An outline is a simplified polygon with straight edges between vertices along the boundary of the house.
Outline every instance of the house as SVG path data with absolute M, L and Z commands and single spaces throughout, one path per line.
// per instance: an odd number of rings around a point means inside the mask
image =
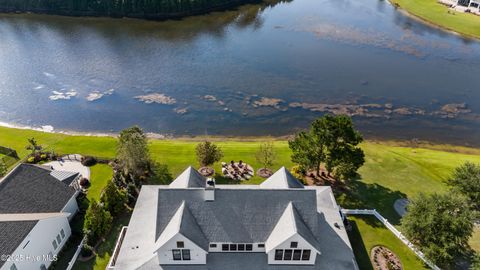
M 0 262 L 0 270 L 14 270 L 47 269 L 56 257 L 72 233 L 69 222 L 78 210 L 76 199 L 78 192 L 70 184 L 70 180 L 75 179 L 72 174 L 68 177 L 59 179 L 53 171 L 44 167 L 30 164 L 21 164 L 0 181 L 0 254 L 2 258 Z
M 143 186 L 128 226 L 120 236 L 108 268 L 125 270 L 136 269 L 174 269 L 217 270 L 254 269 L 259 270 L 280 269 L 284 270 L 313 269 L 358 269 L 354 257 L 338 206 L 335 201 L 331 188 L 326 186 L 305 186 L 291 175 L 289 171 L 283 167 L 260 185 L 215 185 L 214 179 L 206 179 L 190 166 L 169 185 Z
M 458 5 L 469 8 L 474 9 L 471 11 L 480 11 L 480 0 L 458 0 L 457 3 Z

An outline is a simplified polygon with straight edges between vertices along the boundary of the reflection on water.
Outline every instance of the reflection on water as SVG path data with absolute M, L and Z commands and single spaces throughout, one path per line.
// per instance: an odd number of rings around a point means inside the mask
M 230 135 L 285 135 L 304 127 L 313 119 L 325 113 L 343 113 L 351 115 L 359 127 L 368 137 L 439 140 L 460 143 L 480 144 L 480 46 L 478 42 L 464 39 L 423 24 L 399 13 L 388 2 L 375 0 L 358 1 L 350 0 L 297 0 L 288 2 L 270 2 L 259 5 L 247 5 L 234 10 L 172 21 L 158 22 L 124 19 L 76 18 L 30 15 L 0 15 L 0 121 L 36 126 L 51 125 L 58 129 L 82 131 L 116 131 L 136 123 L 153 132 L 181 135 L 209 134 Z

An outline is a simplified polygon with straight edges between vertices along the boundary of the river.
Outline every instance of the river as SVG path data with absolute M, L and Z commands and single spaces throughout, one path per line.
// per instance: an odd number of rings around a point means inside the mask
M 277 136 L 290 134 L 308 126 L 310 121 L 326 113 L 345 113 L 352 116 L 356 125 L 367 138 L 394 139 L 418 139 L 469 145 L 480 145 L 480 43 L 426 25 L 402 14 L 387 1 L 371 0 L 295 0 L 288 2 L 272 2 L 268 4 L 247 5 L 234 10 L 162 22 L 126 19 L 86 18 L 34 15 L 0 15 L 0 122 L 33 127 L 51 126 L 56 130 L 91 132 L 116 132 L 135 123 L 151 132 L 176 135 Z

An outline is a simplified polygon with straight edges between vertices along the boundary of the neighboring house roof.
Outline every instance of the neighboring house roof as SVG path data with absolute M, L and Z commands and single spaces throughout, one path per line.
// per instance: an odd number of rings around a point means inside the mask
M 284 167 L 282 167 L 276 172 L 262 183 L 261 182 L 260 187 L 264 188 L 275 189 L 302 188 L 304 188 L 304 185 L 298 180 Z
M 51 171 L 36 165 L 26 164 L 20 164 L 8 175 L 0 183 L 0 214 L 17 213 L 37 213 L 60 212 L 75 194 L 75 190 L 56 178 L 50 175 Z
M 304 222 L 292 202 L 290 202 L 287 206 L 285 210 L 265 243 L 266 252 L 269 252 L 276 247 L 286 241 L 291 237 L 296 234 L 298 234 L 312 246 L 318 252 L 320 252 L 320 245 L 316 238 L 311 231 Z
M 290 202 L 293 202 L 309 228 L 315 231 L 317 224 L 317 217 L 315 191 L 302 189 L 292 190 L 239 189 L 223 189 L 219 187 L 215 191 L 215 201 L 204 202 L 204 189 L 159 189 L 158 193 L 157 216 L 157 240 L 172 219 L 177 209 L 183 204 L 187 206 L 199 227 L 209 242 L 224 242 L 247 243 L 265 242 Z
M 25 238 L 35 226 L 38 221 L 10 221 L 6 222 L 0 222 L 0 254 L 12 254 L 22 242 Z M 0 260 L 0 269 L 6 261 L 4 260 Z
M 183 201 L 158 239 L 157 244 L 159 248 L 165 244 L 174 236 L 179 233 L 181 234 L 193 242 L 205 251 L 208 251 L 208 247 L 209 243 L 202 231 L 200 227 L 186 205 L 185 201 Z
M 190 166 L 175 179 L 169 186 L 171 188 L 184 188 L 205 187 L 206 185 L 206 180 L 196 169 L 191 166 Z
M 76 172 L 63 171 L 54 170 L 50 172 L 50 175 L 61 181 L 67 185 L 69 185 L 80 175 L 78 174 L 80 173 Z

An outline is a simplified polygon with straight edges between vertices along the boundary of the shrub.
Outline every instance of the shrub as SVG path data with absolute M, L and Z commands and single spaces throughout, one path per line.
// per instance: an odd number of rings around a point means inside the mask
M 28 158 L 27 161 L 29 163 L 35 163 L 35 157 L 32 156 Z
M 216 145 L 208 141 L 204 141 L 206 142 L 199 143 L 196 147 L 196 153 L 197 159 L 199 163 L 202 167 L 205 166 L 210 166 L 219 161 L 223 158 L 223 153 L 221 149 Z
M 89 156 L 85 156 L 87 157 L 82 157 L 81 161 L 82 165 L 89 167 L 93 166 L 97 164 L 97 161 L 95 157 Z
M 109 181 L 109 182 L 105 188 L 101 196 L 101 200 L 104 204 L 105 207 L 111 214 L 116 215 L 120 213 L 125 207 L 125 205 L 127 202 L 127 195 L 126 191 L 122 190 L 117 187 L 113 181 Z
M 41 160 L 46 160 L 47 158 L 47 154 L 41 154 L 40 157 Z
M 86 244 L 84 244 L 81 250 L 81 253 L 82 257 L 91 257 L 89 256 L 93 255 L 93 249 L 90 245 Z M 88 243 L 88 240 L 87 241 Z
M 86 188 L 90 186 L 90 181 L 86 178 L 81 178 L 79 182 L 80 186 L 84 188 Z

